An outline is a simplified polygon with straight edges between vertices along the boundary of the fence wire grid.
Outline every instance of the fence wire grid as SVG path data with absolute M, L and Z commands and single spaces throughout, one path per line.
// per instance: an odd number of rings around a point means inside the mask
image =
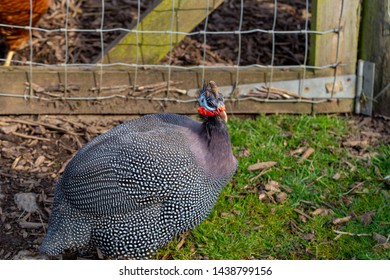
M 20 51 L 12 61 L 13 65 L 24 65 L 29 67 L 29 82 L 34 83 L 34 66 L 49 67 L 55 66 L 63 69 L 64 77 L 65 96 L 68 84 L 67 79 L 69 67 L 86 67 L 97 68 L 102 77 L 106 68 L 120 66 L 135 71 L 135 78 L 134 85 L 137 85 L 137 74 L 140 69 L 168 69 L 168 81 L 170 81 L 172 71 L 198 69 L 202 70 L 202 84 L 205 78 L 205 69 L 233 69 L 236 73 L 235 87 L 240 84 L 240 71 L 244 69 L 259 68 L 266 69 L 269 73 L 270 79 L 268 83 L 272 86 L 274 69 L 298 69 L 302 70 L 299 93 L 300 97 L 305 84 L 307 70 L 337 69 L 340 65 L 339 58 L 340 39 L 338 36 L 336 58 L 332 64 L 314 66 L 309 64 L 309 48 L 311 35 L 340 34 L 341 22 L 344 16 L 344 0 L 336 1 L 340 5 L 339 24 L 327 30 L 312 30 L 310 26 L 311 14 L 311 0 L 290 1 L 286 0 L 255 0 L 251 1 L 237 0 L 229 0 L 222 4 L 230 6 L 230 13 L 237 15 L 238 26 L 231 28 L 236 24 L 230 24 L 231 30 L 214 30 L 223 25 L 229 25 L 231 19 L 227 18 L 218 24 L 213 23 L 213 16 L 221 7 L 209 15 L 212 0 L 206 0 L 205 19 L 199 26 L 190 32 L 174 31 L 175 12 L 175 0 L 172 0 L 171 19 L 171 28 L 167 30 L 142 30 L 130 29 L 111 22 L 107 23 L 107 18 L 112 19 L 112 8 L 116 1 L 99 0 L 89 1 L 92 5 L 90 11 L 95 11 L 94 15 L 86 17 L 93 20 L 90 25 L 98 28 L 76 28 L 72 22 L 77 22 L 77 15 L 82 12 L 81 5 L 83 1 L 59 0 L 53 0 L 48 13 L 41 20 L 39 26 L 34 27 L 30 19 L 30 26 L 8 25 L 0 22 L 0 28 L 7 28 L 29 30 L 29 43 L 24 50 Z M 170 50 L 166 57 L 159 64 L 142 64 L 137 50 L 137 55 L 135 63 L 127 63 L 123 62 L 107 63 L 100 61 L 92 64 L 92 60 L 106 55 L 107 46 L 117 35 L 135 33 L 137 46 L 140 37 L 144 34 L 171 35 Z M 194 64 L 178 62 L 175 56 L 175 47 L 172 40 L 174 35 L 184 35 L 191 40 L 186 46 L 194 43 L 193 38 L 197 38 L 201 55 L 201 59 Z M 243 57 L 248 53 L 248 44 L 245 40 L 249 36 L 269 39 L 269 63 L 243 61 Z M 235 59 L 214 63 L 207 61 L 211 49 L 218 50 L 217 46 L 209 47 L 218 36 L 232 36 L 236 38 L 234 49 L 229 55 L 234 55 Z M 296 64 L 291 63 L 291 59 L 287 62 L 281 62 L 277 60 L 276 50 L 279 46 L 277 41 L 281 38 L 294 38 L 303 48 L 299 55 L 299 59 L 295 57 Z M 133 23 L 140 24 L 143 12 L 150 6 L 153 1 L 147 0 L 123 0 L 120 4 L 127 4 L 127 9 L 131 11 L 125 24 Z M 304 6 L 300 10 L 303 27 L 300 23 L 296 28 L 290 29 L 289 22 L 285 22 L 285 29 L 278 27 L 279 14 L 288 7 L 292 10 L 298 1 Z M 89 34 L 94 37 L 93 48 L 101 50 L 88 62 L 85 58 L 85 50 L 77 50 L 74 45 L 77 40 L 79 34 Z M 271 28 L 265 30 L 263 20 L 258 20 L 258 25 L 247 28 L 247 22 L 257 21 L 255 14 L 250 15 L 250 10 L 257 5 L 264 5 L 273 12 L 268 15 L 268 22 L 271 22 Z M 41 50 L 54 45 L 63 52 L 62 56 L 55 52 L 56 63 L 42 62 Z M 64 96 L 57 98 L 63 100 L 99 100 L 113 98 L 128 98 L 128 95 L 115 94 L 111 96 L 100 96 L 94 97 Z M 0 96 L 26 98 L 42 98 L 34 95 L 33 88 L 30 83 L 29 90 L 22 95 L 0 92 Z M 46 42 L 45 37 L 52 35 L 63 34 L 56 44 L 52 42 Z M 154 97 L 154 100 L 178 102 L 194 102 L 192 99 L 184 100 Z M 62 18 L 63 26 L 50 25 L 50 19 L 57 17 Z M 261 102 L 282 102 L 278 100 L 273 100 L 268 98 L 247 98 Z M 299 102 L 320 103 L 326 100 L 308 100 L 299 98 Z M 88 49 L 88 40 L 81 43 Z M 104 87 L 102 79 L 100 79 L 99 88 Z M 288 50 L 289 43 L 282 42 L 287 45 L 287 53 L 293 53 Z M 334 83 L 335 88 L 337 77 L 335 70 Z M 170 92 L 170 83 L 167 83 L 167 92 Z M 283 102 L 297 102 L 296 100 L 283 100 Z M 30 8 L 35 0 L 30 0 Z M 57 97 L 47 97 L 51 101 Z M 139 100 L 145 97 L 132 97 Z M 84 62 L 80 59 L 84 55 Z M 32 9 L 29 17 L 32 18 Z M 6 59 L 0 59 L 3 63 Z

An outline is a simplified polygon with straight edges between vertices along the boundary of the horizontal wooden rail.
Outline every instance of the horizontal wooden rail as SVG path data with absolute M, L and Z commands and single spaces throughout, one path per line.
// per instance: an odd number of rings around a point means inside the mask
M 87 68 L 67 68 L 65 73 L 63 67 L 34 67 L 31 75 L 29 67 L 0 68 L 0 114 L 6 115 L 13 114 L 119 114 L 140 115 L 161 112 L 166 112 L 184 114 L 194 114 L 196 106 L 194 96 L 186 95 L 187 90 L 201 88 L 203 73 L 201 69 L 191 70 L 171 70 L 170 76 L 172 81 L 169 85 L 170 90 L 167 95 L 168 68 L 134 71 L 122 67 L 104 68 L 103 73 L 99 67 Z M 227 98 L 226 104 L 230 113 L 237 114 L 280 113 L 345 112 L 352 112 L 353 99 L 339 99 L 335 98 L 327 102 L 316 103 L 305 100 L 298 102 L 294 100 L 262 102 L 250 100 L 236 100 L 234 91 L 231 97 Z M 216 69 L 205 69 L 204 75 L 206 80 L 215 80 L 219 86 L 231 86 L 235 84 L 237 71 L 231 68 L 220 68 Z M 239 75 L 240 84 L 248 84 L 270 82 L 270 69 L 263 69 L 255 68 L 240 70 Z M 274 82 L 278 81 L 302 79 L 302 70 L 292 70 L 274 69 L 272 77 Z M 319 71 L 306 71 L 305 79 L 328 76 L 333 69 L 326 69 Z

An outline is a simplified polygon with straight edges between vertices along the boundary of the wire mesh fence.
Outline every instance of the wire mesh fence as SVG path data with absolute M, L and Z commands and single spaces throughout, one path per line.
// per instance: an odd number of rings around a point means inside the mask
M 227 82 L 231 84 L 226 89 L 231 99 L 243 99 L 264 102 L 298 102 L 318 104 L 327 99 L 315 100 L 305 95 L 306 80 L 312 76 L 313 71 L 332 70 L 332 85 L 329 91 L 332 98 L 337 89 L 338 74 L 337 69 L 348 63 L 340 59 L 342 39 L 343 21 L 346 17 L 345 11 L 352 0 L 334 1 L 334 12 L 338 20 L 320 29 L 313 25 L 313 0 L 234 0 L 220 1 L 212 0 L 194 1 L 205 7 L 203 10 L 182 7 L 181 1 L 173 0 L 154 1 L 146 0 L 53 0 L 47 12 L 36 26 L 32 26 L 32 21 L 27 25 L 12 24 L 1 22 L 3 10 L 0 14 L 0 30 L 17 29 L 28 31 L 28 43 L 23 50 L 17 51 L 12 61 L 13 66 L 28 66 L 28 83 L 24 87 L 23 95 L 19 92 L 7 92 L 0 86 L 0 96 L 47 100 L 99 100 L 115 98 L 131 98 L 135 100 L 150 99 L 161 102 L 194 102 L 193 96 L 187 88 L 185 93 L 189 98 L 177 98 L 179 88 L 170 82 L 174 71 L 197 71 L 199 77 L 197 84 L 203 84 L 208 77 L 207 70 L 228 71 L 234 76 Z M 336 56 L 324 63 L 314 63 L 312 58 L 313 46 L 313 36 L 319 37 L 331 34 Z M 89 96 L 77 95 L 77 89 L 69 77 L 71 70 L 90 68 L 98 73 L 94 87 L 89 87 Z M 149 91 L 140 96 L 142 81 L 138 79 L 140 71 L 161 70 L 165 71 L 165 85 L 158 83 L 150 88 L 151 91 L 174 93 L 172 97 L 151 95 Z M 34 83 L 37 66 L 46 70 L 54 67 L 61 77 L 60 96 L 51 93 L 53 89 Z M 244 94 L 234 95 L 234 90 L 247 81 L 241 74 L 260 69 L 266 76 L 265 88 L 249 88 Z M 141 28 L 146 15 L 165 1 L 168 28 L 163 30 L 157 25 L 147 28 Z M 117 85 L 118 90 L 104 83 L 104 73 L 113 69 L 133 72 L 129 85 Z M 279 75 L 285 71 L 298 72 L 299 80 L 292 90 L 275 90 L 275 71 Z M 156 48 L 162 35 L 168 38 L 168 50 L 159 61 L 147 62 L 144 57 L 152 48 Z M 132 60 L 110 59 L 110 52 L 118 46 L 135 49 L 135 56 Z M 192 30 L 183 30 L 180 26 L 191 19 L 191 12 L 204 13 L 204 19 Z M 147 46 L 142 39 L 151 34 L 156 42 L 156 46 Z M 7 32 L 3 31 L 2 51 L 7 49 Z M 254 84 L 264 80 L 264 74 L 257 74 L 259 79 L 253 78 L 249 80 Z M 38 0 L 24 0 L 28 8 L 37 4 Z M 134 39 L 129 43 L 120 40 L 132 34 Z M 114 93 L 101 96 L 102 92 Z M 33 9 L 29 16 L 33 17 Z M 5 0 L 0 0 L 2 6 Z M 178 40 L 181 35 L 184 39 Z

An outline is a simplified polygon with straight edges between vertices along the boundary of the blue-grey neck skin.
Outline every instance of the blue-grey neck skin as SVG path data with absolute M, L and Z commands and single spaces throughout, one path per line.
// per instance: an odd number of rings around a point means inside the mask
M 221 93 L 217 92 L 218 93 L 214 93 L 210 88 L 204 88 L 200 93 L 198 99 L 199 106 L 205 108 L 209 111 L 214 111 L 218 109 L 218 107 L 223 106 L 224 104 L 224 99 Z
M 209 81 L 208 86 L 204 84 L 202 89 L 199 94 L 198 99 L 199 106 L 204 108 L 205 109 L 210 112 L 214 112 L 219 110 L 219 108 L 223 107 L 224 109 L 224 100 L 223 96 L 221 92 L 219 92 L 217 84 L 213 81 Z

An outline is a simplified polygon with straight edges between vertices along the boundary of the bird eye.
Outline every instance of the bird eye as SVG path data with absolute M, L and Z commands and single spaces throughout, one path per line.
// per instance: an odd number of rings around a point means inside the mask
M 214 101 L 212 100 L 207 100 L 207 105 L 210 107 L 216 107 L 216 105 Z

